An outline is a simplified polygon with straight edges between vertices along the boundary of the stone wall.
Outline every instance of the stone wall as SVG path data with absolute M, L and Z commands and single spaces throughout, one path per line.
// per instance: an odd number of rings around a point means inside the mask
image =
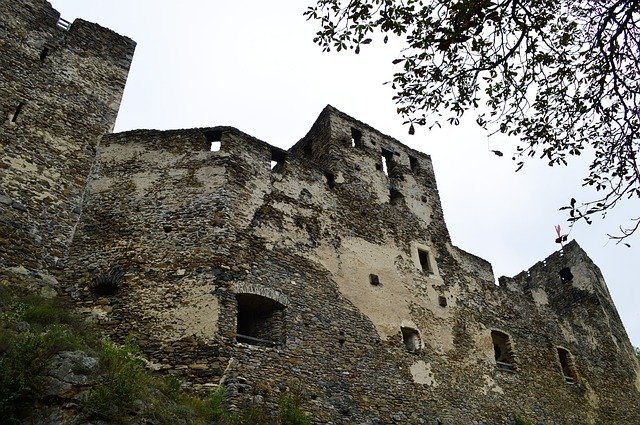
M 166 131 L 140 130 L 110 135 L 135 43 L 93 24 L 78 20 L 68 30 L 57 27 L 58 14 L 45 1 L 24 0 L 0 4 L 1 185 L 0 204 L 0 271 L 58 276 L 46 281 L 72 298 L 83 313 L 119 342 L 132 335 L 155 370 L 182 376 L 195 391 L 225 384 L 233 403 L 253 402 L 274 410 L 279 393 L 296 390 L 318 423 L 365 424 L 509 424 L 518 416 L 540 423 L 620 424 L 640 422 L 640 381 L 635 355 L 599 271 L 575 241 L 516 277 L 495 280 L 490 263 L 452 245 L 445 225 L 431 159 L 328 105 L 306 136 L 286 152 L 229 127 Z M 110 281 L 109 291 L 96 285 Z
M 0 2 L 0 196 L 0 243 L 5 251 L 0 259 L 0 267 L 22 267 L 32 271 L 52 271 L 65 256 L 67 247 L 82 209 L 82 198 L 86 179 L 95 156 L 95 150 L 99 137 L 113 128 L 135 46 L 134 42 L 97 25 L 79 19 L 67 27 L 59 21 L 60 15 L 45 0 L 21 0 Z
M 292 388 L 301 392 L 306 406 L 321 423 L 509 423 L 517 416 L 547 423 L 630 423 L 638 419 L 638 379 L 636 358 L 598 270 L 575 242 L 512 279 L 502 278 L 497 286 L 489 263 L 452 245 L 444 221 L 430 158 L 328 106 L 308 134 L 287 153 L 228 127 L 170 131 L 135 131 L 103 137 L 87 191 L 87 200 L 72 249 L 67 291 L 118 340 L 133 334 L 158 370 L 187 376 L 195 389 L 225 383 L 234 402 L 259 400 L 273 407 L 278 393 Z M 284 307 L 275 321 L 263 320 L 260 335 L 285 335 L 284 342 L 275 346 L 236 338 L 239 294 L 252 294 Z M 118 295 L 98 298 L 89 288 L 96 277 L 118 264 L 126 273 Z M 492 330 L 505 334 L 510 352 L 508 364 L 496 364 Z M 567 382 L 557 349 L 567 350 L 575 382 Z M 209 152 L 207 134 L 222 140 L 219 152 Z M 563 281 L 559 271 L 569 268 L 572 279 Z M 383 152 L 389 156 L 386 175 L 381 165 Z M 420 249 L 429 257 L 426 269 L 418 253 Z M 352 133 L 360 135 L 353 147 Z M 392 189 L 402 194 L 392 199 Z

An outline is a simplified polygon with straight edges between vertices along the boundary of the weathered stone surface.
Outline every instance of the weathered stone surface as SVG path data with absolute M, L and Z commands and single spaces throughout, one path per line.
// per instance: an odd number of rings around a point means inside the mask
M 225 383 L 233 406 L 252 401 L 272 410 L 281 392 L 299 391 L 304 407 L 321 423 L 348 424 L 508 424 L 517 416 L 541 423 L 640 424 L 640 379 L 635 355 L 599 270 L 575 241 L 513 278 L 502 278 L 496 287 L 491 264 L 452 245 L 445 223 L 431 159 L 328 105 L 306 136 L 286 152 L 230 127 L 164 131 L 139 130 L 110 135 L 134 45 L 132 41 L 78 19 L 67 33 L 54 25 L 59 15 L 43 0 L 0 2 L 0 113 L 0 184 L 0 273 L 22 273 L 37 287 L 66 292 L 84 313 L 118 341 L 133 334 L 153 369 L 186 377 L 192 388 L 206 390 Z M 68 397 L 69 385 L 86 385 L 82 374 L 65 372 L 74 359 L 61 358 L 52 375 L 51 396 Z M 98 277 L 109 276 L 115 266 L 125 274 L 113 293 L 96 295 L 91 290 Z M 45 44 L 53 49 L 43 60 L 39 57 Z M 220 142 L 220 150 L 210 151 L 211 142 Z M 59 421 L 60 413 L 52 412 L 51 422 Z
M 79 214 L 76 209 L 81 204 L 86 181 L 100 136 L 113 128 L 135 44 L 129 39 L 97 25 L 78 19 L 66 30 L 57 25 L 60 14 L 44 0 L 0 1 L 0 165 L 0 244 L 4 252 L 0 259 L 0 267 L 23 266 L 32 271 L 53 267 L 64 257 Z

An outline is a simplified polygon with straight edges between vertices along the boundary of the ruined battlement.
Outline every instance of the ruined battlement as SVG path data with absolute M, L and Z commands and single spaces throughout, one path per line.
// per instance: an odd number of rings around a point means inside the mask
M 620 424 L 640 422 L 640 377 L 634 352 L 599 270 L 575 241 L 515 277 L 496 280 L 490 263 L 453 245 L 445 222 L 431 159 L 331 106 L 326 106 L 305 136 L 286 151 L 228 126 L 164 131 L 137 130 L 111 134 L 135 42 L 80 19 L 59 29 L 58 14 L 43 0 L 22 0 L 0 5 L 0 138 L 3 148 L 0 158 L 0 274 L 23 273 L 43 288 L 71 298 L 81 313 L 117 342 L 133 335 L 154 370 L 183 377 L 192 390 L 206 390 L 223 383 L 233 403 L 262 403 L 270 409 L 283 391 L 295 388 L 318 423 L 351 424 L 511 424 L 516 415 L 540 423 Z

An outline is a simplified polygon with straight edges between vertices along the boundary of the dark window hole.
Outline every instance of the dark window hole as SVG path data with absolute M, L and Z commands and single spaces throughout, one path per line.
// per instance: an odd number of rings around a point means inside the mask
M 417 158 L 413 157 L 414 156 L 409 155 L 410 168 L 414 173 L 418 168 L 419 164 Z
M 48 47 L 44 47 L 41 52 L 39 56 L 40 61 L 43 62 L 44 62 L 48 55 L 49 55 L 50 51 Z
M 369 281 L 371 285 L 376 286 L 380 285 L 380 280 L 378 275 L 374 274 L 370 274 L 369 277 Z
M 509 336 L 503 332 L 492 330 L 491 334 L 494 350 L 494 354 L 496 365 L 499 369 L 512 371 L 515 370 L 513 349 Z
M 286 158 L 286 152 L 280 149 L 272 148 L 271 150 L 271 154 L 270 167 L 273 172 L 279 172 L 282 167 Z
M 216 152 L 221 149 L 221 145 L 222 131 L 220 130 L 208 130 L 210 131 L 205 131 L 204 135 L 207 142 L 207 146 L 208 150 L 212 152 Z
M 273 299 L 253 294 L 241 293 L 236 295 L 238 309 L 237 316 L 237 333 L 236 338 L 238 342 L 262 346 L 279 346 L 283 345 L 285 338 L 285 326 L 284 319 L 285 309 L 283 305 Z
M 431 262 L 429 251 L 418 248 L 418 255 L 420 264 L 423 271 L 427 273 L 431 273 L 433 272 L 433 268 Z
M 557 350 L 562 372 L 565 380 L 565 382 L 573 384 L 577 379 L 577 375 L 574 364 L 573 359 L 569 351 L 561 347 L 557 347 Z
M 324 172 L 327 185 L 330 189 L 333 189 L 335 186 L 335 177 L 333 173 L 329 172 Z
M 401 327 L 402 339 L 404 344 L 407 351 L 413 353 L 419 351 L 421 344 L 419 333 L 417 330 L 409 327 Z
M 394 188 L 390 188 L 390 203 L 396 205 L 400 204 L 404 199 L 404 197 L 401 192 Z
M 573 275 L 570 268 L 568 267 L 564 267 L 566 268 L 561 269 L 559 273 L 562 282 L 565 283 L 571 282 L 573 278 Z
M 361 146 L 362 142 L 362 132 L 359 130 L 353 127 L 351 127 L 351 146 L 353 147 L 357 147 Z

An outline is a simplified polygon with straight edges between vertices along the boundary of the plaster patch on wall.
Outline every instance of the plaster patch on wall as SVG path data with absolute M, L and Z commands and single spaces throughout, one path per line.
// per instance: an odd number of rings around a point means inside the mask
M 136 188 L 136 194 L 138 197 L 142 197 L 146 195 L 149 191 L 149 189 L 155 186 L 160 177 L 158 174 L 150 172 L 143 172 L 139 173 L 136 173 L 131 176 L 131 181 L 135 184 Z
M 404 320 L 416 320 L 411 314 L 411 303 L 427 309 L 434 316 L 449 315 L 449 310 L 443 309 L 438 305 L 436 292 L 429 285 L 426 289 L 427 295 L 416 290 L 415 277 L 415 269 L 405 273 L 398 269 L 396 262 L 397 257 L 409 260 L 399 248 L 391 244 L 373 244 L 361 238 L 344 238 L 338 251 L 333 245 L 323 245 L 314 252 L 315 259 L 330 271 L 342 294 L 347 298 L 364 314 L 372 321 L 381 338 L 385 340 L 397 338 L 400 323 Z M 453 337 L 449 328 L 434 331 L 429 327 L 429 344 L 445 350 L 453 347 Z M 371 273 L 378 275 L 382 285 L 375 286 L 369 285 L 369 277 Z M 441 285 L 441 280 L 435 278 L 425 277 Z M 421 323 L 421 327 L 426 327 Z
M 219 304 L 217 298 L 211 295 L 212 288 L 209 284 L 200 286 L 189 286 L 187 290 L 179 295 L 179 302 L 170 307 L 162 309 L 146 308 L 146 313 L 163 324 L 162 328 L 158 333 L 166 341 L 176 341 L 187 336 L 193 335 L 208 340 L 216 336 L 218 331 Z M 144 294 L 150 306 L 153 306 L 153 298 L 162 298 L 162 294 L 157 291 L 152 294 Z
M 549 305 L 548 304 L 548 297 L 546 292 L 541 288 L 534 288 L 536 289 L 532 289 L 531 294 L 533 299 L 537 306 Z
M 128 161 L 137 156 L 144 154 L 149 155 L 149 148 L 145 146 L 137 144 L 114 144 L 112 145 L 104 146 L 99 149 L 98 153 L 100 161 L 104 164 L 109 163 L 119 164 Z M 157 151 L 152 153 L 157 156 Z
M 484 395 L 488 395 L 489 392 L 493 392 L 501 394 L 504 394 L 504 390 L 489 376 L 488 375 L 484 375 L 485 383 L 481 390 Z
M 9 168 L 19 170 L 22 172 L 36 173 L 38 171 L 38 167 L 33 163 L 22 158 L 16 157 L 4 157 L 5 161 L 8 159 Z
M 438 384 L 434 378 L 434 374 L 431 370 L 431 363 L 426 363 L 422 360 L 419 360 L 411 365 L 410 370 L 414 383 L 422 384 L 426 385 L 437 388 Z

